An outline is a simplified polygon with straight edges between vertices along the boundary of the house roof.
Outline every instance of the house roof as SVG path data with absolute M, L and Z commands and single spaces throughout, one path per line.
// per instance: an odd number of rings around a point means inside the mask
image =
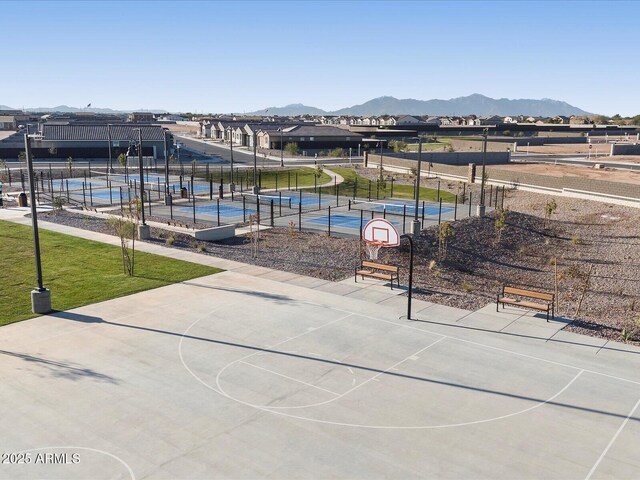
M 42 140 L 49 141 L 108 141 L 108 132 L 109 126 L 104 124 L 95 125 L 83 124 L 60 125 L 50 124 L 44 124 L 42 127 Z M 138 129 L 140 129 L 143 141 L 162 141 L 164 137 L 162 126 L 150 125 L 111 125 L 111 138 L 115 141 L 138 140 Z
M 303 136 L 326 137 L 350 137 L 354 139 L 364 137 L 360 134 L 356 133 L 340 128 L 331 126 L 324 126 L 299 125 L 287 129 L 283 132 L 289 136 Z

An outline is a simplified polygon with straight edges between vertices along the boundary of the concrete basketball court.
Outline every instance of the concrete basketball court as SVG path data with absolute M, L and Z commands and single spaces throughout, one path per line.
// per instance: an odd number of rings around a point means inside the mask
M 227 272 L 0 328 L 2 429 L 2 453 L 28 453 L 31 464 L 0 465 L 0 478 L 493 478 L 556 478 L 561 479 L 640 478 L 638 406 L 640 402 L 640 350 L 570 333 L 536 334 L 562 326 L 513 309 L 496 314 L 490 307 L 470 316 L 460 310 L 419 302 L 416 322 L 398 318 L 405 310 L 404 297 L 379 304 L 234 272 Z M 509 324 L 516 318 L 525 318 L 520 331 L 492 332 L 476 326 L 493 322 Z M 37 453 L 57 453 L 46 462 Z

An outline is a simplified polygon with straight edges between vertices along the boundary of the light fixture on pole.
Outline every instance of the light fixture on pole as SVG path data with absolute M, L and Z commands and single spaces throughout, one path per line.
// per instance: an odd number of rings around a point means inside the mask
M 477 216 L 484 217 L 486 208 L 485 205 L 485 180 L 486 172 L 485 174 L 486 162 L 487 138 L 488 132 L 488 128 L 484 128 L 483 131 L 482 169 L 481 173 L 482 177 L 481 182 L 481 187 L 480 202 L 477 206 Z
M 33 313 L 43 314 L 51 311 L 51 297 L 50 290 L 45 288 L 43 284 L 40 247 L 37 217 L 36 198 L 35 193 L 36 183 L 34 179 L 33 164 L 31 152 L 31 139 L 29 134 L 24 134 L 25 146 L 25 150 L 28 172 L 31 213 L 33 232 L 37 280 L 37 287 L 31 291 L 31 304 Z
M 411 224 L 411 233 L 416 236 L 421 230 L 421 223 L 419 219 L 418 212 L 419 208 L 420 186 L 421 171 L 422 153 L 422 137 L 418 136 L 419 145 L 418 146 L 418 157 L 417 172 L 415 186 L 414 196 L 415 200 L 414 215 L 414 219 Z

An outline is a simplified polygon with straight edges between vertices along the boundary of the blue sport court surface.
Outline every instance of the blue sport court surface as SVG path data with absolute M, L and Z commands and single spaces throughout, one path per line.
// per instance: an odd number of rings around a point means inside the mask
M 372 204 L 374 205 L 368 209 L 378 212 L 382 212 L 386 211 L 387 213 L 403 215 L 403 212 L 409 215 L 415 215 L 415 206 L 406 204 L 406 211 L 404 204 Z M 438 215 L 439 208 L 434 206 L 424 206 L 424 216 L 433 216 Z M 447 207 L 442 207 L 441 214 L 452 212 L 455 208 Z M 418 215 L 422 215 L 423 207 L 419 206 L 418 209 Z
M 347 215 L 331 214 L 331 227 L 341 227 L 359 230 L 361 225 L 361 218 Z M 329 226 L 329 216 L 325 216 L 307 220 L 306 219 L 302 222 L 317 224 L 325 226 Z M 365 218 L 362 222 L 362 228 L 370 220 Z M 398 222 L 391 222 L 397 229 L 399 225 Z
M 275 195 L 260 195 L 263 205 L 273 200 L 274 204 L 277 205 L 281 202 L 283 206 L 289 206 L 289 201 L 291 201 L 291 207 L 296 208 L 301 203 L 303 207 L 316 206 L 318 205 L 318 198 L 311 196 L 282 196 L 282 197 Z M 247 204 L 251 203 L 255 204 L 255 196 L 249 195 L 245 195 Z M 329 200 L 322 197 L 321 196 L 320 203 L 322 205 L 329 203 Z
M 221 204 L 219 207 L 221 217 L 243 217 L 243 208 L 230 205 Z M 196 205 L 196 214 L 218 216 L 218 205 L 214 204 L 200 206 Z M 176 210 L 185 213 L 193 213 L 193 207 L 183 207 Z M 248 216 L 257 212 L 253 209 L 247 207 L 244 211 Z

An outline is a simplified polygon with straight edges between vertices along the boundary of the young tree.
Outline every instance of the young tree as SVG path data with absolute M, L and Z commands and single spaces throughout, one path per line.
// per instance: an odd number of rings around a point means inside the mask
M 439 227 L 438 238 L 438 256 L 440 260 L 445 260 L 447 256 L 447 251 L 449 240 L 453 237 L 455 233 L 453 228 L 450 223 L 446 222 L 442 222 Z
M 299 150 L 298 145 L 297 143 L 287 143 L 284 148 L 285 152 L 292 156 L 295 156 L 299 154 Z
M 553 198 L 546 203 L 545 207 L 544 228 L 547 229 L 550 227 L 550 223 L 551 217 L 555 212 L 557 208 L 557 204 Z
M 118 161 L 122 167 L 126 166 L 127 160 L 126 154 L 122 153 L 118 155 L 117 159 Z
M 68 172 L 70 177 L 72 176 L 73 164 L 73 158 L 70 156 L 66 159 Z
M 506 229 L 507 225 L 506 221 L 508 209 L 504 208 L 500 209 L 501 208 L 496 208 L 495 213 L 495 225 L 496 237 L 495 242 L 496 244 L 500 243 L 502 232 Z
M 139 213 L 142 206 L 140 199 L 136 196 L 127 206 L 128 214 L 127 218 L 119 217 L 109 219 L 109 223 L 120 240 L 121 246 L 121 252 L 124 274 L 130 276 L 134 276 L 135 258 L 135 241 L 137 234 L 139 219 Z

